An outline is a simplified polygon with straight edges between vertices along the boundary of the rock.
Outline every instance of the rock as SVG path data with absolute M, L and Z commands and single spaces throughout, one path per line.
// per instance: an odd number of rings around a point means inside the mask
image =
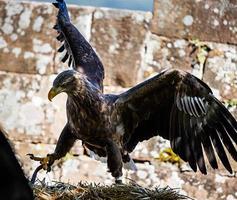
M 47 98 L 47 94 L 51 86 L 54 75 L 50 76 L 28 75 L 21 76 L 17 74 L 0 72 L 0 78 L 1 81 L 0 86 L 0 99 L 1 103 L 0 114 L 0 120 L 3 124 L 3 126 L 10 135 L 11 139 L 22 140 L 26 138 L 33 137 L 30 139 L 37 138 L 42 141 L 46 142 L 51 139 L 57 139 L 63 127 L 66 122 L 65 115 L 65 95 L 60 95 L 57 99 L 56 97 L 53 104 L 49 102 Z
M 105 67 L 105 72 L 107 75 L 105 78 L 105 85 L 116 85 L 124 87 L 130 87 L 134 85 L 137 81 L 138 77 L 138 71 L 142 63 L 141 61 L 144 44 L 145 37 L 149 26 L 150 18 L 145 12 L 123 11 L 118 10 L 98 9 L 94 14 L 94 18 L 92 26 L 92 30 L 91 41 L 94 47 L 99 54 Z
M 138 178 L 143 179 L 147 178 L 147 174 L 148 175 L 146 171 L 142 170 L 138 170 L 137 173 Z
M 220 95 L 225 99 L 230 99 L 237 98 L 237 49 L 236 45 L 231 45 L 212 43 L 207 43 L 208 46 L 212 49 L 209 53 L 209 55 L 206 61 L 206 63 L 204 71 L 204 76 L 203 78 L 206 83 L 211 87 L 219 91 Z
M 228 195 L 226 199 L 227 200 L 236 200 L 236 198 L 232 195 Z
M 142 73 L 143 75 L 143 79 L 156 74 L 156 73 L 169 68 L 176 68 L 191 72 L 192 72 L 192 70 L 191 65 L 194 58 L 190 55 L 193 49 L 191 48 L 190 44 L 187 40 L 181 39 L 172 39 L 164 37 L 160 37 L 154 34 L 149 33 L 147 36 L 145 43 L 146 49 L 145 53 L 143 57 L 143 64 L 141 68 Z
M 212 41 L 217 42 L 237 44 L 237 2 L 233 0 L 223 1 L 216 0 L 208 1 L 184 0 L 185 1 L 173 0 L 168 1 L 164 0 L 154 0 L 154 16 L 152 22 L 152 32 L 166 37 L 177 38 L 183 38 L 190 39 L 197 38 L 204 41 Z
M 54 68 L 55 40 L 52 38 L 56 36 L 56 34 L 52 29 L 54 21 L 55 10 L 49 8 L 49 4 L 45 4 L 41 5 L 36 3 L 26 3 L 7 1 L 0 1 L 0 12 L 6 15 L 0 15 L 1 21 L 1 30 L 4 34 L 0 36 L 0 46 L 3 48 L 0 48 L 0 70 L 10 72 L 34 74 L 48 74 L 53 72 Z
M 56 39 L 57 33 L 52 27 L 54 26 L 56 18 L 56 11 L 51 4 L 47 3 L 42 4 L 30 2 L 23 2 L 0 1 L 0 23 L 1 27 L 0 31 L 4 33 L 0 35 L 0 70 L 9 72 L 33 74 L 39 74 L 46 75 L 58 72 L 66 68 L 66 66 L 59 62 L 62 55 L 58 53 L 56 56 L 56 52 L 60 45 Z M 72 21 L 85 37 L 85 38 L 89 40 L 92 20 L 92 14 L 94 9 L 90 8 L 78 8 L 74 6 L 69 6 L 69 11 L 72 15 Z

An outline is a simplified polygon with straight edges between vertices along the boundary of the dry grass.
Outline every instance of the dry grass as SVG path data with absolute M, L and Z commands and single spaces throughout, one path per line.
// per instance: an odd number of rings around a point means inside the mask
M 127 185 L 123 184 L 117 185 L 119 184 L 109 186 L 97 184 L 80 183 L 76 186 L 59 182 L 57 182 L 52 186 L 48 186 L 44 184 L 37 184 L 33 186 L 34 193 L 37 200 L 80 200 L 117 200 L 178 200 L 191 199 L 186 196 L 180 195 L 176 189 L 172 189 L 168 187 L 164 188 L 159 188 L 151 189 L 145 188 L 133 182 Z

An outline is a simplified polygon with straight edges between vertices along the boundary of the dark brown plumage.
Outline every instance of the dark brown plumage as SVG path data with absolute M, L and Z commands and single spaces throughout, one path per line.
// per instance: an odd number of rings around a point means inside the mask
M 49 156 L 51 165 L 55 159 L 59 159 L 67 153 L 73 145 L 76 139 L 80 139 L 86 147 L 101 156 L 107 156 L 108 167 L 113 176 L 117 179 L 122 175 L 122 163 L 130 161 L 129 153 L 133 151 L 137 144 L 154 136 L 161 136 L 166 139 L 170 140 L 172 149 L 185 161 L 189 163 L 192 169 L 197 172 L 197 166 L 203 174 L 207 173 L 204 157 L 205 153 L 212 168 L 218 168 L 215 153 L 216 152 L 226 169 L 232 174 L 232 169 L 227 157 L 224 147 L 237 162 L 237 153 L 234 143 L 237 144 L 237 123 L 233 117 L 225 107 L 214 97 L 210 88 L 202 81 L 190 74 L 179 70 L 167 70 L 119 95 L 115 95 L 103 94 L 103 81 L 104 73 L 103 66 L 90 45 L 70 22 L 68 15 L 66 6 L 64 0 L 59 0 L 54 4 L 59 10 L 57 21 L 55 28 L 59 34 L 58 40 L 64 43 L 64 47 L 59 49 L 60 53 L 65 48 L 67 52 L 64 62 L 69 57 L 69 61 L 72 65 L 73 70 L 64 71 L 57 76 L 49 93 L 49 100 L 61 92 L 66 92 L 68 95 L 67 106 L 67 115 L 68 121 L 59 138 L 55 152 Z
M 25 178 L 24 173 L 21 168 L 8 141 L 2 128 L 0 126 L 0 199 L 3 200 L 33 200 L 33 192 L 29 185 L 28 184 L 28 180 Z

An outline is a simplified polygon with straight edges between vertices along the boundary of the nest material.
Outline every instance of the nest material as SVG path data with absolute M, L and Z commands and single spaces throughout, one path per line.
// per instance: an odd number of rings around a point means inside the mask
M 168 187 L 164 188 L 156 188 L 152 189 L 144 188 L 137 184 L 133 182 L 127 185 L 123 184 L 117 185 L 119 184 L 109 186 L 97 184 L 79 183 L 78 186 L 75 186 L 68 184 L 58 182 L 53 186 L 47 186 L 43 184 L 39 185 L 34 185 L 33 188 L 35 196 L 37 200 L 97 200 L 179 200 L 190 199 L 189 197 L 179 194 L 176 189 L 172 189 Z

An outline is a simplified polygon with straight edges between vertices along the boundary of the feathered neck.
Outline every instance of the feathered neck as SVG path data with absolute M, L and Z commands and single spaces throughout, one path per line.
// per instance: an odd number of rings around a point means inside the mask
M 87 79 L 87 77 L 83 75 L 81 75 L 81 76 L 77 78 L 77 82 L 76 87 L 73 91 L 71 95 L 70 93 L 70 96 L 78 96 L 80 94 L 91 95 L 89 94 L 101 95 L 101 91 L 91 82 Z
M 83 107 L 93 107 L 96 105 L 98 109 L 102 105 L 103 99 L 103 95 L 100 90 L 89 81 L 86 76 L 82 75 L 81 75 L 77 77 L 77 83 L 75 86 L 68 95 L 68 100 L 71 101 L 78 106 Z
M 96 121 L 100 121 L 101 117 L 101 110 L 103 106 L 104 98 L 102 93 L 91 83 L 87 80 L 84 80 L 80 79 L 81 83 L 80 84 L 72 93 L 68 94 L 67 109 L 67 115 L 69 122 L 69 124 L 73 127 L 83 127 L 89 130 L 90 126 L 92 126 Z

